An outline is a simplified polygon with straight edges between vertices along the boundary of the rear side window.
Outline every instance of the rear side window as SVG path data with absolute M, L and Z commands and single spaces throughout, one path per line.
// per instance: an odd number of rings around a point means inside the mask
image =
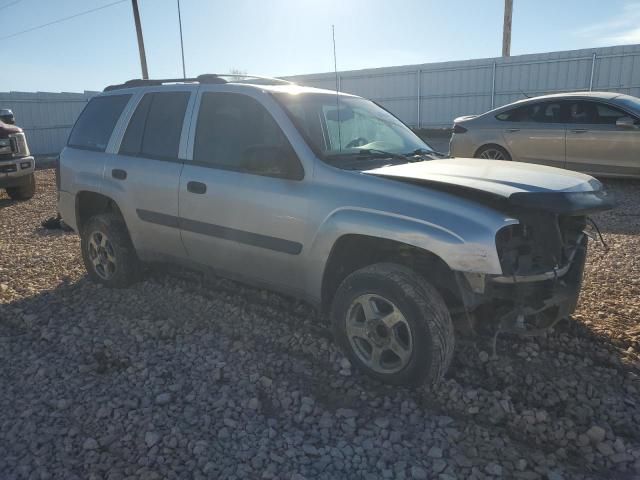
M 77 148 L 104 152 L 106 148 L 116 123 L 125 107 L 131 97 L 130 93 L 125 95 L 112 95 L 92 98 L 80 115 L 75 124 L 68 140 L 68 146 Z
M 138 156 L 169 160 L 177 159 L 182 128 L 190 92 L 158 92 L 145 94 L 136 109 L 129 123 L 120 148 L 120 153 L 125 155 Z
M 562 121 L 561 114 L 561 104 L 558 102 L 544 102 L 540 103 L 530 104 L 501 113 L 496 116 L 498 120 L 514 122 L 552 123 L 559 123 Z

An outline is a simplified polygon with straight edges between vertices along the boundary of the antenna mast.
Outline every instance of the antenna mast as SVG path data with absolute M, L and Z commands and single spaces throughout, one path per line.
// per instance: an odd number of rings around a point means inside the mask
M 181 16 L 180 7 L 180 0 L 177 0 L 178 14 L 179 23 L 180 41 L 181 48 L 182 62 L 183 78 L 187 79 L 186 78 L 186 73 L 184 55 L 183 41 L 182 28 Z
M 339 151 L 342 151 L 341 131 L 340 111 L 339 92 L 339 79 L 337 69 L 336 45 L 335 38 L 335 27 L 333 24 L 332 27 L 333 51 L 334 57 L 334 71 L 335 75 L 336 95 L 337 116 L 338 120 Z

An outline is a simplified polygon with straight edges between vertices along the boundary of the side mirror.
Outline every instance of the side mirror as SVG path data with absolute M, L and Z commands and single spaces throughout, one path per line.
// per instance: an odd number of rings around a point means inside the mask
M 617 119 L 616 124 L 617 127 L 626 128 L 637 128 L 635 121 L 632 117 L 628 116 L 624 116 Z
M 334 121 L 347 121 L 353 119 L 355 115 L 353 109 L 346 107 L 340 107 L 340 109 L 335 108 L 326 112 L 325 116 L 327 120 Z
M 302 167 L 295 153 L 292 149 L 279 146 L 267 145 L 262 144 L 248 147 L 243 151 L 242 158 L 242 167 L 245 172 L 260 175 L 297 180 L 301 180 L 304 175 Z
M 0 121 L 7 124 L 14 125 L 15 123 L 15 118 L 13 113 L 12 110 L 8 109 L 0 109 Z

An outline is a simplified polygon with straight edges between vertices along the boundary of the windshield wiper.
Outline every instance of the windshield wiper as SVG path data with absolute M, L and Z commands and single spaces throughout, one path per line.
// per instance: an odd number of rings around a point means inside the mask
M 431 155 L 435 155 L 441 157 L 448 157 L 448 155 L 444 154 L 444 153 L 433 150 L 428 150 L 423 148 L 419 148 L 411 152 L 403 155 L 410 157 L 410 156 Z
M 403 154 L 395 153 L 377 149 L 360 149 L 358 153 L 362 156 L 374 157 L 379 158 L 392 158 L 404 160 L 407 160 L 407 156 Z
M 352 152 L 343 152 L 326 155 L 326 157 L 331 159 L 338 158 L 392 158 L 401 160 L 406 161 L 408 160 L 407 156 L 398 153 L 388 152 L 383 150 L 375 149 L 359 149 L 358 151 Z

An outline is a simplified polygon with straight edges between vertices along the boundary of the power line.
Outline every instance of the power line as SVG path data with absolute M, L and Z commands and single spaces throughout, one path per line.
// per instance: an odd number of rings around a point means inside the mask
M 21 1 L 22 0 L 15 0 L 11 2 L 10 2 L 7 4 L 0 6 L 0 10 L 2 10 L 11 6 L 15 5 Z
M 2 37 L 0 37 L 0 41 L 40 29 L 49 26 L 59 23 L 81 16 L 101 10 L 112 6 L 118 4 L 123 3 L 129 0 L 119 0 L 108 4 L 92 9 L 85 11 L 66 17 L 43 24 Z

